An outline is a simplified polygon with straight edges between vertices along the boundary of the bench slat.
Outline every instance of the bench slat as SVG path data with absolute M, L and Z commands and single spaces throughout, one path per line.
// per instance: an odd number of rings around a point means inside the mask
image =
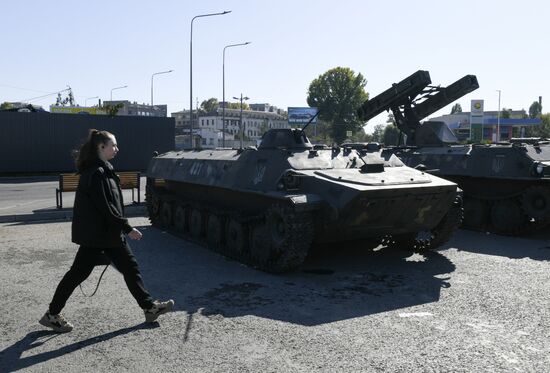
M 134 194 L 133 189 L 137 189 L 138 195 L 138 201 L 139 203 L 140 183 L 141 172 L 126 171 L 117 173 L 120 180 L 120 185 L 121 189 L 132 189 L 132 198 Z M 67 192 L 72 191 L 76 191 L 79 183 L 80 175 L 73 173 L 63 173 L 59 175 L 59 188 L 57 189 L 59 193 Z M 61 196 L 59 196 L 60 200 L 57 207 L 62 208 Z

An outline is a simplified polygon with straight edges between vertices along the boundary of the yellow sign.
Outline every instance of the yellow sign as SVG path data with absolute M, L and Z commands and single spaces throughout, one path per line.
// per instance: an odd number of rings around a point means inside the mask
M 482 115 L 483 113 L 484 100 L 471 100 L 471 113 L 474 114 Z
M 79 114 L 105 115 L 107 114 L 102 108 L 94 107 L 64 106 L 55 106 L 51 105 L 50 108 L 50 112 L 53 113 Z

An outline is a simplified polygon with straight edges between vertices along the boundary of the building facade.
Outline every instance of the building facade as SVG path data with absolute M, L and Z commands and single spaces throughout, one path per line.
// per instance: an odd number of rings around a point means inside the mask
M 240 121 L 241 109 L 229 109 L 225 108 L 225 147 L 236 147 L 240 146 L 241 136 L 241 129 L 244 134 L 243 141 L 243 145 L 257 145 L 263 134 L 268 130 L 274 128 L 289 128 L 287 117 L 274 112 L 255 110 L 242 110 L 242 129 L 240 125 Z M 213 111 L 208 113 L 199 113 L 198 118 L 195 119 L 193 129 L 193 139 L 194 147 L 210 148 L 223 147 L 224 143 L 223 109 L 220 107 Z M 186 136 L 187 140 L 187 145 L 191 147 L 189 139 L 190 124 L 189 115 L 189 111 L 181 111 L 170 114 L 175 118 L 176 128 L 176 134 Z M 269 104 L 260 104 L 264 107 Z M 254 103 L 249 106 L 253 107 Z
M 167 117 L 167 105 L 155 105 L 153 106 L 145 104 L 139 104 L 136 102 L 132 102 L 125 100 L 120 100 L 116 101 L 104 101 L 102 106 L 94 106 L 90 107 L 82 106 L 62 106 L 50 105 L 50 112 L 54 113 L 75 114 L 82 114 L 105 115 L 107 114 L 106 107 L 120 105 L 120 107 L 115 115 L 122 116 L 135 116 L 158 117 Z
M 167 105 L 157 105 L 139 104 L 134 101 L 133 103 L 127 100 L 115 100 L 111 101 L 103 101 L 104 106 L 114 106 L 122 103 L 122 108 L 118 109 L 117 115 L 130 116 L 137 116 L 160 117 L 167 117 Z
M 503 118 L 501 114 L 500 119 L 497 111 L 483 111 L 482 140 L 489 141 L 506 141 L 514 137 L 524 137 L 526 127 L 536 126 L 541 124 L 541 120 L 537 118 L 533 119 L 529 119 L 525 110 L 509 111 L 509 118 Z M 441 121 L 446 123 L 453 131 L 459 140 L 466 140 L 470 139 L 471 122 L 470 124 L 471 112 L 461 112 L 442 116 L 429 119 L 432 121 Z M 499 139 L 497 139 L 497 128 L 498 126 Z

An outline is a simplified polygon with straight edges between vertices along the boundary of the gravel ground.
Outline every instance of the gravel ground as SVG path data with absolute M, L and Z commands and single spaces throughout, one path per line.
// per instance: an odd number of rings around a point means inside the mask
M 0 224 L 0 295 L 3 300 L 0 322 L 0 372 L 206 372 L 548 372 L 550 365 L 550 294 L 550 233 L 524 238 L 512 238 L 462 230 L 441 250 L 423 255 L 384 249 L 366 252 L 355 244 L 342 244 L 317 248 L 300 272 L 276 276 L 259 272 L 151 227 L 145 218 L 132 218 L 131 223 L 143 230 L 144 240 L 131 243 L 140 264 L 145 282 L 154 297 L 161 299 L 172 298 L 176 301 L 175 312 L 159 317 L 159 323 L 145 324 L 143 314 L 129 293 L 120 274 L 111 267 L 106 272 L 97 294 L 87 299 L 77 288 L 63 312 L 76 328 L 69 334 L 55 334 L 37 323 L 45 311 L 57 284 L 72 262 L 77 246 L 70 243 L 70 222 Z M 87 294 L 93 290 L 103 268 L 98 268 L 82 286 Z

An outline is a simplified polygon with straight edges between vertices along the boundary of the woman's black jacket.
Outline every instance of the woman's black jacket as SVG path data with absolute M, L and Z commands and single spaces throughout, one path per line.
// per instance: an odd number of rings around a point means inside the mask
M 103 248 L 117 247 L 121 245 L 124 238 L 123 233 L 127 234 L 133 230 L 124 216 L 123 203 L 119 177 L 114 173 L 111 163 L 96 159 L 89 167 L 85 167 L 80 173 L 80 178 L 76 193 L 73 212 L 72 229 L 72 242 L 84 246 Z

